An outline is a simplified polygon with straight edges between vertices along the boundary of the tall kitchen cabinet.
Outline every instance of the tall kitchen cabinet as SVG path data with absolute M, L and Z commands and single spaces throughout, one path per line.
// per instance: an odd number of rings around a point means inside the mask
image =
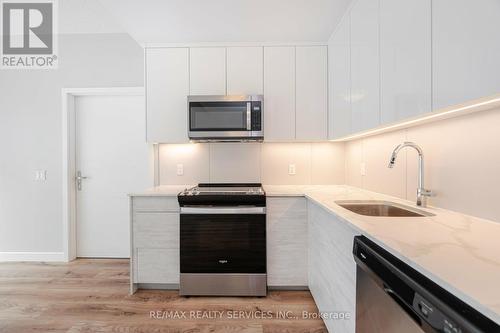
M 385 124 L 424 114 L 432 111 L 431 94 L 431 0 L 380 0 L 380 96 L 381 124 Z
M 380 68 L 379 64 L 380 60 L 379 55 L 379 0 L 358 0 L 353 6 L 350 14 L 351 28 L 350 32 L 351 42 L 351 61 L 350 65 L 351 71 L 351 128 L 354 133 L 378 126 L 380 123 Z
M 351 48 L 350 45 L 350 17 L 348 14 L 340 23 L 335 33 L 330 40 L 328 45 L 329 49 L 328 53 L 329 61 L 329 124 L 328 133 L 329 139 L 336 139 L 347 135 L 351 133 L 351 78 L 350 55 Z
M 431 52 L 431 0 L 358 0 L 340 23 L 329 42 L 330 53 L 329 73 L 330 77 L 329 138 L 334 139 L 424 114 L 432 111 Z
M 389 124 L 421 116 L 476 99 L 500 93 L 500 45 L 497 34 L 500 29 L 500 2 L 496 0 L 357 0 L 330 39 L 329 46 L 331 50 L 329 68 L 330 81 L 329 138 L 334 139 Z M 346 121 L 348 112 L 351 112 L 351 122 Z
M 271 141 L 291 141 L 295 140 L 296 119 L 295 104 L 295 47 L 264 47 L 264 88 L 265 108 L 264 117 L 265 139 Z
M 226 53 L 227 51 L 227 94 L 230 95 L 255 94 L 263 94 L 263 47 L 228 47 Z
M 146 87 L 147 141 L 151 143 L 179 143 L 188 142 L 187 131 L 187 95 L 245 95 L 264 94 L 264 136 L 266 141 L 319 141 L 327 139 L 328 100 L 327 65 L 327 46 L 283 46 L 194 47 L 146 48 L 145 52 L 146 62 Z
M 146 95 L 147 141 L 153 143 L 169 142 L 173 143 L 188 142 L 187 131 L 186 98 L 189 93 L 189 48 L 147 48 L 145 52 L 145 73 Z
M 226 49 L 219 47 L 197 47 L 195 48 L 190 48 L 189 55 L 190 95 L 226 95 Z
M 500 0 L 434 0 L 432 4 L 433 96 L 433 108 L 439 109 L 472 100 L 500 93 L 500 44 L 499 40 L 500 22 Z
M 326 140 L 328 127 L 327 117 L 328 91 L 327 84 L 328 78 L 327 55 L 327 46 L 303 46 L 301 47 L 296 47 L 296 117 L 296 139 L 299 141 L 307 141 Z
M 264 47 L 264 83 L 265 117 L 264 121 L 265 139 L 269 141 L 318 141 L 327 139 L 327 106 L 328 102 L 327 79 L 327 46 L 297 46 L 295 47 Z

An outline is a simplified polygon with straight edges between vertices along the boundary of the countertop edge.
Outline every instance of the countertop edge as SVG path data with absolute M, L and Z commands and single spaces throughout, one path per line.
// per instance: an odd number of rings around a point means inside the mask
M 379 193 L 344 185 L 263 185 L 267 197 L 272 198 L 282 198 L 303 197 L 330 213 L 343 222 L 352 229 L 367 237 L 405 263 L 430 279 L 434 281 L 443 288 L 457 297 L 496 323 L 500 325 L 500 314 L 499 314 L 467 294 L 418 264 L 414 261 L 404 255 L 398 250 L 393 248 L 378 238 L 368 231 L 350 221 L 349 217 L 333 209 L 326 203 L 314 198 L 314 193 L 335 186 L 342 186 L 366 192 L 369 192 L 387 199 L 392 197 Z M 166 186 L 156 187 L 140 193 L 135 193 L 129 194 L 129 197 L 176 197 L 183 189 L 191 187 L 193 185 L 174 185 L 172 186 Z M 394 201 L 403 202 L 409 201 L 394 197 Z M 456 213 L 464 216 L 468 216 L 465 214 Z M 266 187 L 271 188 L 266 191 Z M 484 220 L 488 222 L 495 223 L 490 221 Z
M 406 257 L 399 251 L 393 248 L 370 233 L 362 228 L 351 222 L 348 217 L 346 217 L 333 210 L 327 205 L 311 197 L 309 194 L 305 193 L 304 196 L 315 204 L 324 209 L 329 213 L 348 225 L 348 227 L 357 231 L 368 238 L 411 267 L 439 285 L 446 290 L 491 320 L 500 325 L 500 315 L 498 314 L 487 306 L 479 302 L 474 298 L 465 293 L 459 289 L 454 287 L 444 280 L 440 278 L 430 271 L 419 265 L 411 259 Z

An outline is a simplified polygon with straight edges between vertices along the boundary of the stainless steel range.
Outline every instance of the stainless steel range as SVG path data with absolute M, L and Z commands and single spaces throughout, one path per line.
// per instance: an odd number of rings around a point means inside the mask
M 181 208 L 180 227 L 180 295 L 258 296 L 265 296 L 267 291 L 266 242 L 266 196 L 261 184 L 199 184 L 198 186 L 185 190 L 178 195 L 178 200 Z

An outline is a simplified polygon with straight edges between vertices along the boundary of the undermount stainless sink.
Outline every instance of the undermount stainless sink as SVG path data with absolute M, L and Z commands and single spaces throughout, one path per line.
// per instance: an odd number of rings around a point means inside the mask
M 410 207 L 391 202 L 371 200 L 341 200 L 335 202 L 340 206 L 357 214 L 368 216 L 385 217 L 421 217 L 434 216 L 434 214 Z

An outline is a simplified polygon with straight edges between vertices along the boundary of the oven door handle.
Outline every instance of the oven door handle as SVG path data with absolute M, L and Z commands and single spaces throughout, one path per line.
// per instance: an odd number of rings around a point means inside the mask
M 180 212 L 182 214 L 266 214 L 266 207 L 181 207 Z

